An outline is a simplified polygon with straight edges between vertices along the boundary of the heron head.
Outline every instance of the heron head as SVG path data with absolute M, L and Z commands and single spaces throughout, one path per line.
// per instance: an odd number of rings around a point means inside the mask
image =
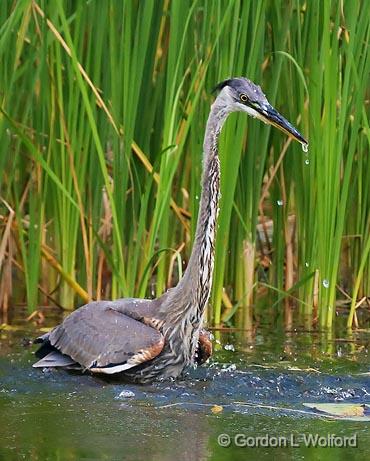
M 220 91 L 219 98 L 221 98 L 230 111 L 242 111 L 253 117 L 257 118 L 265 123 L 275 126 L 305 146 L 309 145 L 306 140 L 291 123 L 286 120 L 277 110 L 273 108 L 262 91 L 260 86 L 245 78 L 232 78 L 223 81 L 217 85 L 215 89 Z

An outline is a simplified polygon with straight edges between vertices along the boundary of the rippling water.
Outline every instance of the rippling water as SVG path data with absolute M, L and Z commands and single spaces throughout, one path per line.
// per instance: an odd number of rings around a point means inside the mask
M 246 336 L 242 333 L 216 334 L 216 351 L 212 361 L 207 366 L 193 370 L 182 381 L 157 383 L 153 385 L 129 385 L 115 381 L 111 383 L 89 375 L 73 374 L 56 370 L 41 372 L 30 367 L 34 359 L 32 349 L 23 345 L 23 338 L 35 336 L 36 329 L 20 328 L 0 331 L 0 410 L 1 420 L 0 459 L 71 460 L 161 460 L 296 459 L 368 459 L 368 449 L 370 445 L 369 424 L 361 421 L 333 420 L 323 417 L 303 406 L 307 402 L 322 403 L 327 402 L 370 403 L 370 388 L 368 347 L 370 335 L 367 331 L 351 337 L 335 339 L 320 334 L 298 333 L 287 335 L 262 329 L 255 335 Z M 245 437 L 268 436 L 298 440 L 301 434 L 335 434 L 339 436 L 357 435 L 358 448 L 337 448 L 289 447 L 275 448 L 259 447 L 241 448 L 234 445 L 234 436 L 240 433 Z M 231 436 L 231 445 L 225 449 L 217 442 L 220 434 Z

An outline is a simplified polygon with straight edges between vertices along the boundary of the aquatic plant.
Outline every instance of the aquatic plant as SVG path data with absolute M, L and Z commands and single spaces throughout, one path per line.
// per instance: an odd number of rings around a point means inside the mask
M 193 1 L 60 1 L 3 1 L 0 13 L 0 113 L 0 199 L 0 300 L 5 312 L 11 305 L 26 300 L 30 312 L 45 303 L 56 303 L 68 309 L 94 298 L 158 295 L 177 282 L 188 257 L 195 228 L 199 197 L 203 130 L 215 83 L 232 75 L 244 75 L 261 84 L 271 102 L 309 138 L 310 146 L 307 155 L 281 135 L 256 122 L 232 116 L 221 138 L 222 199 L 216 251 L 215 277 L 208 322 L 253 326 L 254 315 L 261 317 L 283 314 L 288 328 L 297 317 L 329 329 L 333 325 L 337 304 L 344 304 L 349 326 L 358 325 L 358 309 L 365 305 L 369 290 L 370 230 L 368 84 L 370 65 L 368 47 L 370 30 L 368 1 L 329 2 Z M 271 307 L 258 306 L 259 295 L 268 293 Z

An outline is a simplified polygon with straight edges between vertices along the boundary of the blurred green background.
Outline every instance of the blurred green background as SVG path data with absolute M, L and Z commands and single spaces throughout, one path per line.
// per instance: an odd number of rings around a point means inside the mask
M 333 327 L 337 312 L 343 314 L 348 327 L 369 327 L 370 268 L 369 263 L 370 240 L 369 75 L 370 2 L 364 1 L 255 1 L 226 0 L 56 1 L 3 0 L 0 11 L 0 306 L 6 323 L 14 305 L 26 302 L 30 313 L 42 305 L 58 305 L 70 310 L 90 299 L 159 295 L 179 280 L 191 252 L 199 201 L 203 134 L 215 84 L 229 76 L 246 76 L 261 85 L 270 102 L 310 140 L 308 154 L 280 132 L 238 113 L 231 116 L 224 128 L 220 146 L 222 189 L 213 291 L 208 314 L 209 324 L 240 325 L 249 329 L 256 320 L 278 315 L 289 329 L 297 320 L 307 326 Z

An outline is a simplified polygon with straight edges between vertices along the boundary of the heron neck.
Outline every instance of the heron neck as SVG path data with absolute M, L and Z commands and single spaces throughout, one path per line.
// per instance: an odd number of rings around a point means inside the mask
M 229 113 L 223 106 L 222 108 L 217 98 L 211 108 L 207 124 L 203 148 L 204 147 L 202 186 L 198 218 L 193 247 L 187 268 L 178 286 L 183 292 L 186 297 L 192 296 L 192 306 L 196 306 L 200 315 L 202 315 L 208 302 L 212 285 L 212 280 L 214 264 L 214 247 L 218 213 L 220 190 L 220 165 L 218 153 L 218 139 L 223 125 Z

